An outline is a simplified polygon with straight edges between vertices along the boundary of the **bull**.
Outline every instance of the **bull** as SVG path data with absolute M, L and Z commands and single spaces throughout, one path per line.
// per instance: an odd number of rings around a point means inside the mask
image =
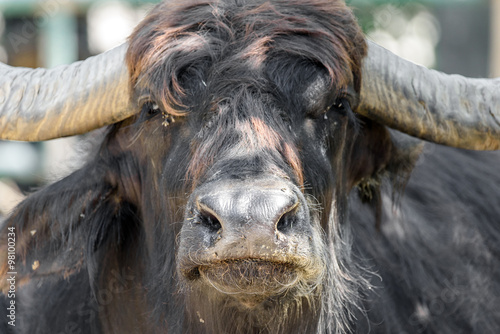
M 1 139 L 35 141 L 85 133 L 108 126 L 86 164 L 72 174 L 30 196 L 15 209 L 2 228 L 1 259 L 3 326 L 3 333 L 384 333 L 492 333 L 500 327 L 500 294 L 499 154 L 468 150 L 494 150 L 500 147 L 499 81 L 446 75 L 411 64 L 365 39 L 351 11 L 342 1 L 297 0 L 285 1 L 171 1 L 158 4 L 134 31 L 127 44 L 88 60 L 50 70 L 0 67 L 0 135 Z

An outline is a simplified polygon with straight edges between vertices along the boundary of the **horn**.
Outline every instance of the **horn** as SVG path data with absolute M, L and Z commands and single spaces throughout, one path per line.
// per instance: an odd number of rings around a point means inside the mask
M 39 141 L 80 134 L 117 122 L 133 115 L 135 111 L 130 102 L 128 71 L 125 62 L 125 55 L 128 45 L 124 44 L 116 48 L 83 61 L 51 69 L 32 69 L 12 67 L 0 63 L 0 139 L 9 140 L 32 141 Z
M 474 79 L 456 75 L 449 75 L 414 64 L 401 58 L 372 42 L 368 41 L 369 51 L 363 65 L 363 79 L 359 106 L 357 112 L 371 119 L 412 136 L 436 143 L 465 149 L 484 150 L 493 150 L 500 149 L 500 79 Z

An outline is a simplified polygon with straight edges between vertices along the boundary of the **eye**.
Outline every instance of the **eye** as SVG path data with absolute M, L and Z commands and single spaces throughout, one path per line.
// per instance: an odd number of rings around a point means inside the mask
M 339 97 L 341 98 L 337 98 L 336 100 L 329 109 L 329 110 L 333 110 L 332 111 L 342 115 L 346 115 L 350 109 L 350 105 L 349 100 L 345 97 Z
M 336 99 L 334 103 L 329 106 L 320 113 L 323 119 L 327 120 L 328 119 L 332 116 L 332 117 L 337 116 L 342 116 L 349 115 L 350 107 L 350 103 L 347 97 L 340 97 Z M 319 118 L 319 114 L 317 116 L 313 118 Z
M 156 115 L 157 114 L 161 113 L 161 110 L 159 106 L 156 102 L 150 101 L 146 102 L 142 105 L 141 115 L 142 113 L 143 117 L 151 117 Z
M 341 96 L 336 98 L 334 102 L 327 107 L 326 108 L 318 109 L 312 112 L 309 112 L 308 115 L 310 118 L 317 119 L 329 119 L 330 117 L 341 116 L 348 116 L 352 113 L 351 110 L 351 104 L 349 96 Z

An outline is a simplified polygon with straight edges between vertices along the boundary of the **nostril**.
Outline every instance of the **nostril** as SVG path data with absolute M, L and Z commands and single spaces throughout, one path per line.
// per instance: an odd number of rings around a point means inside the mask
M 297 205 L 296 205 L 282 215 L 278 221 L 276 225 L 276 229 L 281 232 L 285 232 L 293 228 L 293 226 L 297 221 L 297 215 L 296 213 L 297 209 Z
M 199 214 L 199 220 L 201 224 L 208 228 L 212 231 L 215 232 L 219 231 L 222 227 L 221 223 L 220 222 L 215 215 L 211 214 L 210 212 L 204 211 L 202 210 Z

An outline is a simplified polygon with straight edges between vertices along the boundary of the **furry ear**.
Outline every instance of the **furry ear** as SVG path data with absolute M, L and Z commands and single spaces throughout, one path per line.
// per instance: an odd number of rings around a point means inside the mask
M 67 178 L 52 185 L 30 196 L 17 207 L 2 228 L 1 234 L 0 253 L 7 253 L 7 237 L 15 234 L 15 270 L 18 275 L 18 282 L 22 282 L 36 276 L 44 276 L 56 274 L 66 277 L 79 270 L 84 262 L 87 244 L 90 240 L 85 240 L 80 230 L 88 231 L 101 228 L 93 226 L 89 221 L 98 214 L 102 215 L 113 194 L 113 190 L 105 188 L 97 175 L 84 175 L 88 171 L 86 167 L 83 171 L 78 171 Z M 2 262 L 0 269 L 0 275 L 4 275 L 8 272 L 13 271 L 8 262 Z M 76 183 L 82 187 L 73 188 Z M 2 256 L 3 261 L 8 256 Z M 96 247 L 99 240 L 95 240 Z M 1 289 L 5 289 L 2 283 Z
M 393 200 L 395 194 L 402 191 L 419 156 L 423 147 L 423 142 L 388 128 L 368 119 L 360 117 L 362 128 L 353 146 L 350 163 L 349 184 L 350 188 L 357 187 L 359 195 L 364 203 L 368 203 L 372 206 L 375 213 L 375 219 L 378 228 L 381 220 L 381 210 L 382 206 L 381 189 L 382 179 L 388 176 L 393 188 Z
M 103 152 L 100 152 L 99 157 L 71 175 L 31 195 L 17 207 L 0 229 L 0 254 L 4 254 L 0 259 L 0 277 L 12 271 L 17 272 L 17 282 L 20 284 L 33 278 L 51 275 L 66 277 L 78 271 L 85 266 L 89 272 L 91 280 L 98 271 L 99 263 L 96 263 L 94 254 L 111 241 L 118 246 L 122 239 L 122 235 L 127 227 L 120 223 L 133 214 L 133 206 L 124 198 L 119 181 L 111 176 L 115 174 L 109 171 L 114 167 L 106 165 L 102 158 Z M 15 271 L 10 268 L 7 254 L 11 254 L 8 245 L 8 238 L 12 236 L 11 231 L 15 234 Z M 108 160 L 113 161 L 117 169 L 120 163 L 119 156 Z M 0 290 L 5 291 L 7 281 L 0 282 Z
M 394 152 L 394 147 L 389 132 L 384 126 L 365 118 L 359 117 L 361 128 L 359 133 L 353 145 L 350 158 L 349 171 L 349 188 L 362 184 L 367 184 L 376 183 L 380 172 L 385 169 L 391 159 Z

